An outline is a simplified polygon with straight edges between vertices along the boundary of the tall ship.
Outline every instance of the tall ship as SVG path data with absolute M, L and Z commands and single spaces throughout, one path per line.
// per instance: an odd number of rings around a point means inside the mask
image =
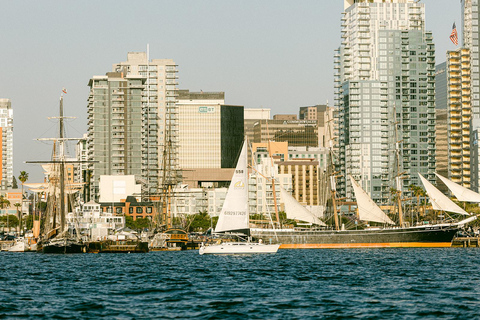
M 468 213 L 443 194 L 420 175 L 422 181 L 432 204 L 433 209 L 441 213 L 437 216 L 442 217 L 440 224 L 425 221 L 414 223 L 412 218 L 410 222 L 405 222 L 402 210 L 401 177 L 397 169 L 396 190 L 395 194 L 397 211 L 395 217 L 390 217 L 374 202 L 353 177 L 349 177 L 355 196 L 357 211 L 356 215 L 346 217 L 351 224 L 346 228 L 342 222 L 338 210 L 334 167 L 332 162 L 333 156 L 333 146 L 330 142 L 330 157 L 327 176 L 330 178 L 327 184 L 330 193 L 329 208 L 331 209 L 330 226 L 311 213 L 286 192 L 282 190 L 281 198 L 285 205 L 285 212 L 288 219 L 310 223 L 310 227 L 283 227 L 277 217 L 277 228 L 251 228 L 251 234 L 254 238 L 261 239 L 265 242 L 281 243 L 280 249 L 346 248 L 381 248 L 404 247 L 450 247 L 453 239 L 459 230 L 466 224 L 478 218 Z M 396 153 L 399 158 L 398 147 Z
M 439 206 L 433 206 L 438 210 L 463 215 L 468 217 L 458 222 L 449 222 L 434 224 L 423 224 L 408 227 L 395 224 L 361 188 L 354 179 L 350 176 L 357 201 L 358 212 L 357 221 L 366 221 L 373 222 L 379 226 L 371 226 L 350 230 L 339 228 L 338 223 L 332 228 L 328 228 L 324 223 L 318 224 L 316 228 L 289 228 L 267 229 L 255 228 L 251 229 L 252 236 L 267 241 L 277 241 L 281 244 L 280 249 L 349 248 L 382 248 L 405 247 L 450 247 L 453 239 L 457 232 L 466 224 L 477 218 L 469 214 L 445 196 L 432 185 L 427 188 L 434 198 L 433 202 Z M 338 215 L 335 220 L 338 221 Z
M 80 253 L 85 252 L 85 246 L 81 239 L 75 223 L 67 223 L 67 212 L 74 209 L 74 194 L 82 189 L 82 184 L 76 184 L 69 180 L 66 171 L 66 165 L 72 161 L 66 161 L 65 150 L 65 143 L 69 140 L 79 140 L 74 138 L 66 138 L 64 132 L 63 95 L 67 91 L 64 89 L 60 99 L 59 126 L 59 136 L 56 138 L 38 139 L 53 141 L 53 146 L 52 159 L 45 161 L 29 161 L 26 163 L 40 163 L 47 174 L 48 178 L 48 182 L 36 186 L 36 191 L 46 193 L 47 205 L 46 211 L 41 220 L 40 240 L 37 245 L 37 251 L 45 253 Z

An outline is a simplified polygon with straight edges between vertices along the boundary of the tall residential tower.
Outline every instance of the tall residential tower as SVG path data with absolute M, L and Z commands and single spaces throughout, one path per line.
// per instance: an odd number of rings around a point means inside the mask
M 351 186 L 347 178 L 351 174 L 376 201 L 386 203 L 390 201 L 391 188 L 406 190 L 410 184 L 420 184 L 418 172 L 434 183 L 435 179 L 435 54 L 432 34 L 425 30 L 425 9 L 423 4 L 413 0 L 344 0 L 345 6 L 342 21 L 342 43 L 335 55 L 335 103 L 338 108 L 337 123 L 339 157 L 338 168 L 341 176 L 337 182 L 337 189 L 342 196 L 352 198 Z M 393 183 L 396 177 L 403 173 L 402 178 Z
M 1 184 L 1 189 L 5 190 L 12 187 L 13 181 L 13 111 L 11 107 L 11 103 L 10 99 L 0 99 L 0 126 L 1 130 L 0 134 L 1 150 L 0 156 L 1 156 L 0 166 Z

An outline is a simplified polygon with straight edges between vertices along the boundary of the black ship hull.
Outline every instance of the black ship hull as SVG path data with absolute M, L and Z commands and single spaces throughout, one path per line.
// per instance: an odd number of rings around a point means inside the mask
M 326 248 L 369 248 L 408 247 L 450 247 L 453 239 L 459 228 L 458 226 L 442 225 L 430 225 L 426 226 L 405 228 L 395 228 L 356 230 L 343 230 L 339 231 L 331 230 L 309 230 L 281 229 L 277 230 L 267 229 L 251 229 L 252 236 L 258 239 L 262 239 L 265 243 L 274 242 L 281 243 L 280 249 L 303 249 Z
M 66 239 L 68 240 L 52 240 L 42 244 L 42 253 L 64 254 L 77 253 L 82 253 L 86 252 L 84 244 L 78 241 Z

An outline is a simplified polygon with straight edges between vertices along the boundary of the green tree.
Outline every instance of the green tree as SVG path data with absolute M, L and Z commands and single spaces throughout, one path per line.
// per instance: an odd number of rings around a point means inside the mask
M 13 176 L 12 183 L 12 187 L 13 189 L 17 189 L 18 187 L 17 181 L 15 177 L 16 176 Z
M 202 211 L 196 214 L 195 214 L 189 225 L 187 229 L 187 232 L 204 232 L 208 230 L 211 226 L 215 226 L 217 221 L 218 221 L 218 217 L 215 217 L 211 218 L 208 213 L 207 211 Z

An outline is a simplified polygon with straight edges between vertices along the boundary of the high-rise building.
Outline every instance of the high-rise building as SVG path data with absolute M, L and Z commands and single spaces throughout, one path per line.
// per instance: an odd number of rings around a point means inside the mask
M 341 177 L 337 181 L 337 190 L 342 197 L 354 198 L 347 175 L 352 175 L 370 195 L 375 200 L 382 203 L 390 202 L 390 188 L 406 190 L 410 184 L 420 184 L 418 172 L 435 184 L 435 51 L 431 32 L 425 31 L 425 11 L 424 4 L 413 0 L 344 0 L 345 5 L 342 21 L 342 43 L 335 55 L 335 104 L 338 108 L 336 123 L 339 137 L 338 146 L 339 157 L 338 168 Z M 400 173 L 405 173 L 397 184 L 392 183 Z
M 472 107 L 472 118 L 480 118 L 480 75 L 479 40 L 480 42 L 479 29 L 480 25 L 479 20 L 480 19 L 479 12 L 479 4 L 478 0 L 461 0 L 462 10 L 462 21 L 463 47 L 464 47 L 470 50 L 471 68 L 471 91 L 472 99 L 471 103 Z
M 127 60 L 113 65 L 113 71 L 123 73 L 125 77 L 143 77 L 145 81 L 142 94 L 142 107 L 141 119 L 143 127 L 140 132 L 142 141 L 142 156 L 141 161 L 143 182 L 144 190 L 149 194 L 159 193 L 158 187 L 162 189 L 164 177 L 166 184 L 175 184 L 180 181 L 178 166 L 178 109 L 176 105 L 178 85 L 177 66 L 172 59 L 150 59 L 146 52 L 128 52 Z
M 461 48 L 454 51 L 447 51 L 448 93 L 448 177 L 455 182 L 469 188 L 471 183 L 470 143 L 472 106 L 471 105 L 471 76 L 470 53 L 468 48 Z
M 89 82 L 90 92 L 88 102 L 88 159 L 95 161 L 89 164 L 89 169 L 91 173 L 91 194 L 94 200 L 98 200 L 99 193 L 100 175 L 134 175 L 137 180 L 141 180 L 143 176 L 143 156 L 144 146 L 142 133 L 145 128 L 142 115 L 142 100 L 145 78 L 141 76 L 126 76 L 120 72 L 110 72 L 105 76 L 94 76 Z
M 244 127 L 243 106 L 239 106 L 225 105 L 224 92 L 191 92 L 188 90 L 179 90 L 178 100 L 177 105 L 179 114 L 178 117 L 178 139 L 179 143 L 178 148 L 179 165 L 181 169 L 213 168 L 234 168 L 244 139 Z
M 0 99 L 0 124 L 1 130 L 0 134 L 1 136 L 0 143 L 1 141 L 0 166 L 1 189 L 4 190 L 12 188 L 13 182 L 13 111 L 11 107 L 11 103 L 10 99 Z

